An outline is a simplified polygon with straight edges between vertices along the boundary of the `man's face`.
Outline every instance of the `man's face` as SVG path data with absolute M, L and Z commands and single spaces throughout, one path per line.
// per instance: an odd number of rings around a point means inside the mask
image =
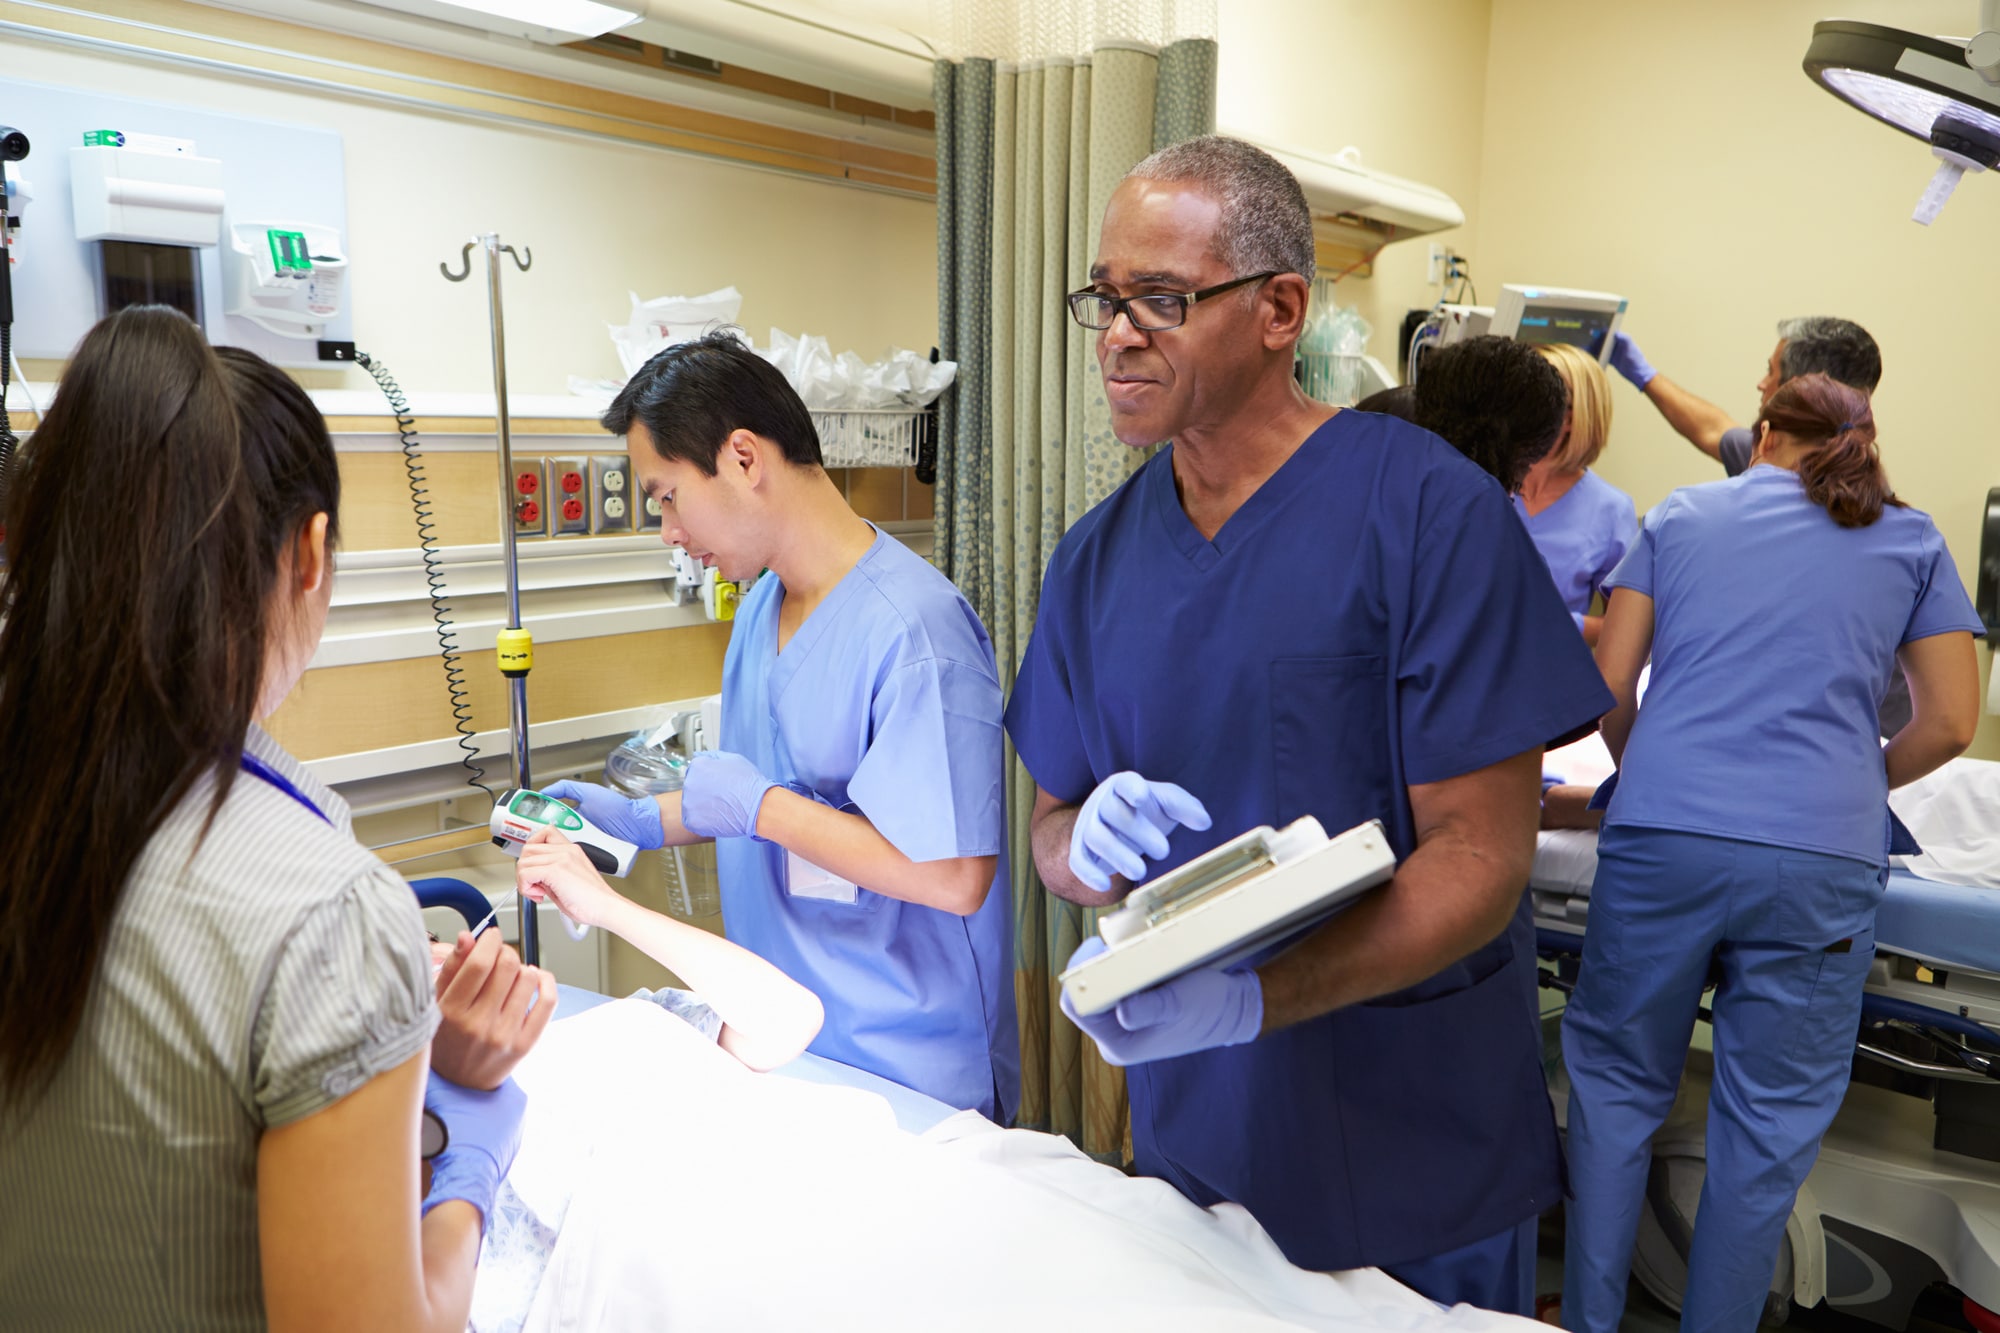
M 640 493 L 658 502 L 661 509 L 661 538 L 666 545 L 682 547 L 704 566 L 715 566 L 722 578 L 736 580 L 754 577 L 762 566 L 762 557 L 745 549 L 750 543 L 739 484 L 728 466 L 727 445 L 716 476 L 707 476 L 690 461 L 661 458 L 645 425 L 635 419 L 625 437 L 632 476 Z
M 1206 422 L 1233 396 L 1246 390 L 1262 348 L 1253 317 L 1252 295 L 1231 293 L 1193 305 L 1181 327 L 1160 331 L 1137 330 L 1122 311 L 1095 339 L 1115 436 L 1128 445 L 1146 446 L 1172 438 L 1192 423 Z M 1097 259 L 1091 270 L 1091 289 L 1116 296 L 1192 292 L 1237 278 L 1213 252 L 1211 243 L 1221 213 L 1217 202 L 1191 185 L 1134 178 L 1117 187 L 1106 209 Z
M 1772 397 L 1783 382 L 1781 363 L 1784 350 L 1786 346 L 1786 340 L 1780 339 L 1770 356 L 1764 375 L 1757 384 L 1760 395 L 1760 408 L 1768 405 Z

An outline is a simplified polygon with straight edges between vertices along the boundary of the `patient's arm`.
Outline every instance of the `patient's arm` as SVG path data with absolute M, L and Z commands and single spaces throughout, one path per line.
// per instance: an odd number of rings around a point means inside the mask
M 746 1065 L 761 1071 L 776 1068 L 799 1055 L 818 1033 L 825 1014 L 819 998 L 770 963 L 722 937 L 630 902 L 608 885 L 576 845 L 551 828 L 544 828 L 522 848 L 517 876 L 522 893 L 536 901 L 553 901 L 572 920 L 610 930 L 673 972 L 724 1021 L 718 1043 Z
M 1603 811 L 1589 810 L 1588 804 L 1596 789 L 1586 785 L 1559 784 L 1546 789 L 1543 794 L 1540 828 L 1552 830 L 1595 830 L 1602 825 Z
M 1971 744 L 1979 720 L 1978 666 L 1971 633 L 1953 632 L 1916 639 L 1902 646 L 1897 655 L 1908 681 L 1912 702 L 1912 718 L 1885 747 L 1884 758 L 1889 787 L 1893 789 L 1919 779 L 1959 755 Z

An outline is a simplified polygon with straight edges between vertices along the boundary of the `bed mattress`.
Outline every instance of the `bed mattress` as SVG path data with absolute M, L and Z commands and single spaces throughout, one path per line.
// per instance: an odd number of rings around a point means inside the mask
M 1912 956 L 1932 964 L 2000 974 L 2000 891 L 1931 881 L 1901 869 L 1892 870 L 1877 920 L 1877 948 Z M 1596 868 L 1596 832 L 1561 830 L 1541 832 L 1530 881 L 1537 916 L 1545 921 L 1583 924 Z

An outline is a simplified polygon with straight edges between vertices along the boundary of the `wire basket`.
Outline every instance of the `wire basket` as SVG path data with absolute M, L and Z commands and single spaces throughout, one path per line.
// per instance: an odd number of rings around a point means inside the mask
M 1301 353 L 1297 356 L 1300 383 L 1307 396 L 1330 406 L 1352 406 L 1360 395 L 1363 356 L 1358 355 Z
M 912 467 L 918 460 L 918 447 L 927 409 L 886 409 L 882 410 L 844 410 L 811 412 L 811 418 L 820 438 L 824 466 L 831 468 L 868 467 Z

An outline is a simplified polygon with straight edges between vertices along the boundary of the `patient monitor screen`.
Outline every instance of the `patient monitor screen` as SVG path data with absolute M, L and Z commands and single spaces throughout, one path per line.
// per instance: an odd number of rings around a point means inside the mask
M 1594 355 L 1601 355 L 1606 335 L 1614 320 L 1614 313 L 1604 310 L 1530 303 L 1522 313 L 1515 336 L 1518 341 L 1533 343 L 1564 343 L 1580 347 Z

